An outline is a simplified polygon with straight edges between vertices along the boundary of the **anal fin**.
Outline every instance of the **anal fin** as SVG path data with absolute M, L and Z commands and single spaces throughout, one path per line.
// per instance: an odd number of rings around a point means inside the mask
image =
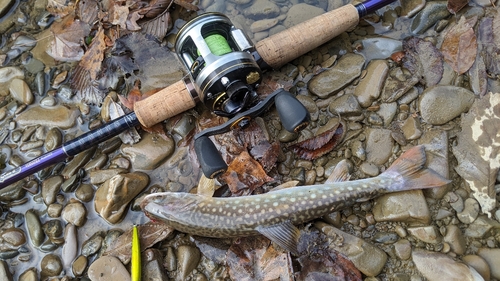
M 335 167 L 332 173 L 325 182 L 326 183 L 331 183 L 348 181 L 350 178 L 350 168 L 348 163 L 345 159 L 341 161 L 340 161 Z
M 277 244 L 284 249 L 298 256 L 298 243 L 300 236 L 300 232 L 298 228 L 293 225 L 290 221 L 285 221 L 285 222 L 278 224 L 267 226 L 260 226 L 256 228 L 257 231 Z

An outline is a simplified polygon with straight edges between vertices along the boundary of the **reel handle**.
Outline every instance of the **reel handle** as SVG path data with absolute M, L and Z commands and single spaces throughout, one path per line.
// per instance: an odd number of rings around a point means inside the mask
M 163 89 L 151 96 L 134 104 L 134 110 L 140 123 L 146 127 L 150 127 L 166 119 L 188 110 L 195 107 L 196 102 L 188 88 L 183 80 L 181 80 Z
M 315 48 L 329 41 L 340 34 L 356 25 L 359 21 L 359 15 L 358 11 L 354 5 L 349 4 L 320 15 L 273 35 L 258 42 L 255 46 L 257 51 L 263 60 L 271 67 L 276 69 L 285 64 Z
M 228 166 L 217 149 L 214 144 L 209 138 L 209 137 L 205 135 L 195 139 L 195 143 L 194 146 L 197 157 L 204 175 L 208 178 L 212 179 L 223 173 L 227 170 Z
M 310 115 L 308 111 L 300 101 L 290 93 L 286 91 L 281 91 L 275 98 L 275 105 L 278 112 L 279 117 L 282 124 L 287 131 L 297 133 L 304 129 L 309 123 L 310 119 Z

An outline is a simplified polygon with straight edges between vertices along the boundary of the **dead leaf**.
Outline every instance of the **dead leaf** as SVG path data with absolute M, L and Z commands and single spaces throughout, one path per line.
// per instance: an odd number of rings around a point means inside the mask
M 88 24 L 92 24 L 96 21 L 98 14 L 100 6 L 100 2 L 96 0 L 82 0 L 78 1 L 77 6 L 76 13 L 79 19 Z
M 61 18 L 66 16 L 71 13 L 75 10 L 75 4 L 73 1 L 61 0 L 48 0 L 47 3 L 46 10 L 50 13 Z
M 477 17 L 473 17 L 467 20 L 463 15 L 458 23 L 449 30 L 446 35 L 441 46 L 441 51 L 446 62 L 460 75 L 468 71 L 475 61 L 477 53 L 477 43 L 475 34 L 473 28 L 477 21 Z
M 75 18 L 73 14 L 67 16 L 62 20 L 58 22 L 54 22 L 51 26 L 50 29 L 54 37 L 49 49 L 46 52 L 55 59 L 62 61 L 78 61 L 83 57 L 84 53 L 82 46 L 83 38 L 89 34 L 90 30 L 89 25 Z
M 342 121 L 338 122 L 337 120 L 337 124 L 324 132 L 320 133 L 314 137 L 295 144 L 289 146 L 289 149 L 296 153 L 300 157 L 307 160 L 314 160 L 331 151 L 342 141 L 345 135 L 346 131 L 345 125 Z
M 496 197 L 495 186 L 496 178 L 500 165 L 500 159 L 498 155 L 500 151 L 500 136 L 498 132 L 500 129 L 500 93 L 488 93 L 487 95 L 475 101 L 468 113 L 463 116 L 461 123 L 462 130 L 457 136 L 457 145 L 453 147 L 453 152 L 459 163 L 455 169 L 460 176 L 469 184 L 474 196 L 481 206 L 482 212 L 487 214 L 491 217 L 490 211 L 494 209 L 496 204 Z
M 267 238 L 259 236 L 248 237 L 240 238 L 238 243 L 233 243 L 227 252 L 226 258 L 230 276 L 232 280 L 244 281 L 259 280 L 294 280 L 290 271 L 291 267 L 291 261 L 289 258 L 288 253 L 277 251 Z
M 155 244 L 163 240 L 175 230 L 163 223 L 151 222 L 145 223 L 147 224 L 137 226 L 138 230 L 141 252 L 151 247 Z M 128 264 L 130 260 L 131 256 L 132 231 L 132 227 L 127 230 L 127 231 L 117 238 L 111 246 L 107 250 L 103 255 L 108 255 L 116 257 L 121 260 L 124 264 Z
M 260 164 L 250 156 L 248 152 L 245 150 L 232 161 L 227 170 L 221 177 L 228 185 L 230 189 L 233 194 L 239 194 L 246 190 L 251 192 L 256 188 L 262 186 L 263 184 L 272 180 L 265 172 Z
M 468 4 L 469 0 L 448 0 L 447 5 L 447 7 L 450 12 L 450 13 L 455 14 L 463 8 Z
M 403 66 L 416 76 L 419 80 L 419 82 L 429 87 L 437 84 L 441 79 L 444 71 L 443 62 L 443 56 L 435 46 L 431 42 L 415 37 L 409 37 L 403 41 L 403 50 L 406 54 L 403 58 Z
M 487 93 L 488 85 L 488 77 L 485 64 L 484 59 L 480 54 L 478 54 L 473 65 L 468 71 L 470 80 L 471 87 L 475 94 L 481 97 Z
M 500 32 L 500 15 L 493 18 L 489 17 L 485 17 L 481 19 L 478 30 L 478 44 L 481 56 L 483 56 L 486 68 L 490 74 L 500 75 L 500 47 L 499 49 L 500 36 L 498 35 Z

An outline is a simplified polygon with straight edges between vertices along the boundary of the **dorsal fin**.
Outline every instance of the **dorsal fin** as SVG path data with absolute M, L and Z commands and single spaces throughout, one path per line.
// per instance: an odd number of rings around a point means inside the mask
M 330 183 L 348 181 L 350 178 L 350 166 L 347 161 L 347 160 L 343 159 L 345 160 L 340 161 L 335 167 L 332 173 L 325 182 L 326 183 Z

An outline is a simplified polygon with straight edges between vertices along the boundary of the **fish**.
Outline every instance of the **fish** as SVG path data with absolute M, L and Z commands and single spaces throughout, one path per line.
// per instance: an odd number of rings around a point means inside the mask
M 387 170 L 375 177 L 349 181 L 345 181 L 348 177 L 342 173 L 337 176 L 337 180 L 331 180 L 321 184 L 283 188 L 262 194 L 237 197 L 209 197 L 201 195 L 188 193 L 169 192 L 155 193 L 146 196 L 141 203 L 141 207 L 146 216 L 155 221 L 160 221 L 181 232 L 199 236 L 218 238 L 224 238 L 248 236 L 262 234 L 286 250 L 297 255 L 297 246 L 300 235 L 300 231 L 295 225 L 307 222 L 352 205 L 358 202 L 363 202 L 387 193 L 430 188 L 447 185 L 450 181 L 426 166 L 425 146 L 414 146 L 402 154 Z

